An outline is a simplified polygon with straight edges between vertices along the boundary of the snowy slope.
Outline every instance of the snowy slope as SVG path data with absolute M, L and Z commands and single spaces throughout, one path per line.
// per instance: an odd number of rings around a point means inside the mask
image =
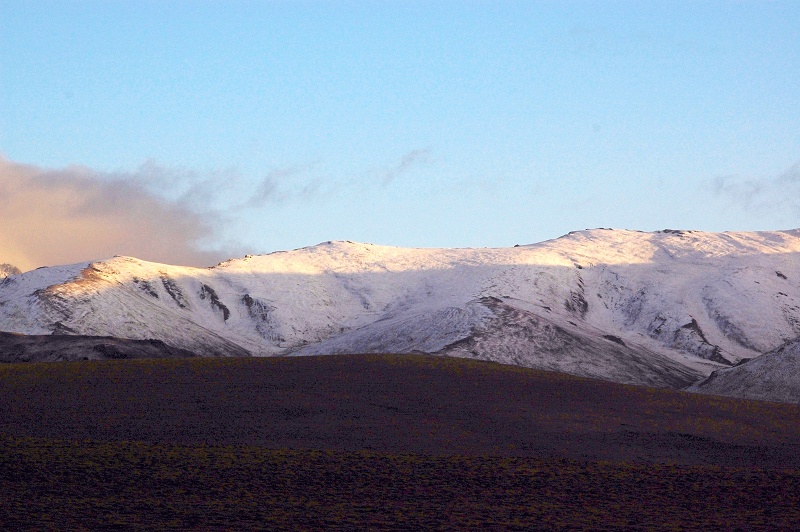
M 704 381 L 689 388 L 688 391 L 717 395 L 792 403 L 800 403 L 800 340 L 788 343 L 775 350 L 735 367 L 717 370 Z
M 354 352 L 425 352 L 486 359 L 632 383 L 681 387 L 744 358 L 754 358 L 800 336 L 800 231 L 718 234 L 687 231 L 644 232 L 600 229 L 576 232 L 544 243 L 510 248 L 456 249 L 409 249 L 348 242 L 329 242 L 308 248 L 231 260 L 207 269 L 170 266 L 121 257 L 96 262 L 36 270 L 0 280 L 0 330 L 32 334 L 59 333 L 159 339 L 175 347 L 206 355 L 294 355 Z

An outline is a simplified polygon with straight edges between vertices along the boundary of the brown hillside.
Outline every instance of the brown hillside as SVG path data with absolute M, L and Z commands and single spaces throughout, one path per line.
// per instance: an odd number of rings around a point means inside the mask
M 0 367 L 0 431 L 8 435 L 76 440 L 165 442 L 183 444 L 244 445 L 272 448 L 354 450 L 443 455 L 486 455 L 787 468 L 800 468 L 800 430 L 797 406 L 708 396 L 624 385 L 490 363 L 426 356 L 359 355 L 265 359 L 194 359 L 95 361 L 55 364 L 13 364 Z
M 358 356 L 268 359 L 172 359 L 13 364 L 0 367 L 0 528 L 49 530 L 138 529 L 399 530 L 418 529 L 698 529 L 791 529 L 800 519 L 800 433 L 797 406 L 728 399 L 629 386 L 489 363 L 427 356 Z

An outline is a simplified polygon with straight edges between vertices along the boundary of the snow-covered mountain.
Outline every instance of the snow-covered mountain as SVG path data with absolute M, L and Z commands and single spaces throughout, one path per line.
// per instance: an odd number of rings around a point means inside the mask
M 800 336 L 800 230 L 745 233 L 711 233 L 667 230 L 653 233 L 601 229 L 576 232 L 538 244 L 508 248 L 460 249 L 407 249 L 349 242 L 329 242 L 297 250 L 231 260 L 207 269 L 168 266 L 127 257 L 35 270 L 0 281 L 0 330 L 31 334 L 107 335 L 135 339 L 159 339 L 174 347 L 205 355 L 296 355 L 371 352 L 423 352 L 484 359 L 636 384 L 682 387 L 707 377 L 712 371 L 768 352 Z

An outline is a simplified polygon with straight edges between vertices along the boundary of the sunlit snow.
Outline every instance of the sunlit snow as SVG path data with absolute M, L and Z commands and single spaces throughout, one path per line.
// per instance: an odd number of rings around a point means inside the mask
M 171 345 L 207 355 L 292 355 L 358 352 L 422 352 L 471 357 L 634 383 L 681 387 L 746 358 L 754 358 L 800 336 L 800 231 L 713 233 L 665 230 L 653 233 L 598 229 L 577 232 L 537 244 L 507 248 L 459 249 L 410 249 L 349 242 L 327 242 L 308 248 L 229 260 L 213 268 L 188 268 L 146 262 L 127 257 L 37 270 L 0 280 L 0 329 L 13 332 L 106 335 L 137 339 L 158 338 Z

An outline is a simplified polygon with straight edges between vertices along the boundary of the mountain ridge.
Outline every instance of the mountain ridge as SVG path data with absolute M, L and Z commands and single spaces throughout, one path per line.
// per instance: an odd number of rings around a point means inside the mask
M 797 266 L 800 249 L 800 230 L 714 233 L 674 230 L 651 232 L 599 229 L 573 232 L 553 240 L 508 248 L 402 248 L 335 240 L 308 247 L 228 260 L 208 268 L 170 266 L 126 257 L 35 270 L 0 280 L 0 330 L 30 334 L 106 335 L 141 340 L 153 338 L 203 356 L 236 355 L 268 356 L 374 352 L 423 353 L 484 359 L 634 384 L 680 387 L 703 380 L 715 370 L 756 358 L 800 336 L 800 286 Z

